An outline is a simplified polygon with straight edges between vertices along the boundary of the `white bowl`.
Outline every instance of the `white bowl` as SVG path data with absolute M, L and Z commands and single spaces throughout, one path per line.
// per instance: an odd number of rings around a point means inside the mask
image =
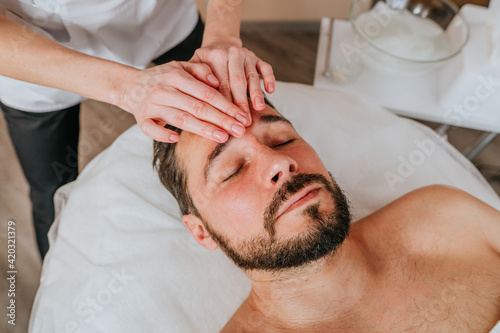
M 356 35 L 355 45 L 360 51 L 361 59 L 365 65 L 375 71 L 384 75 L 400 77 L 405 76 L 419 75 L 436 69 L 446 61 L 458 55 L 469 40 L 469 26 L 460 14 L 456 5 L 446 0 L 354 0 L 351 7 L 350 20 Z

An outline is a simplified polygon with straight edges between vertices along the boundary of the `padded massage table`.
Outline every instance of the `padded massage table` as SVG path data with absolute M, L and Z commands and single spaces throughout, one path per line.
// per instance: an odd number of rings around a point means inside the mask
M 135 125 L 123 134 L 107 149 L 90 162 L 75 181 L 59 189 L 55 197 L 56 219 L 49 233 L 50 247 L 43 266 L 40 284 L 33 307 L 30 322 L 30 332 L 104 332 L 108 333 L 171 332 L 218 332 L 249 293 L 250 285 L 246 277 L 220 250 L 208 251 L 196 243 L 181 221 L 178 206 L 170 194 L 160 183 L 152 167 L 152 141 Z M 297 130 L 316 150 L 351 202 L 354 221 L 364 217 L 411 190 L 430 184 L 446 184 L 459 187 L 500 210 L 500 199 L 474 166 L 447 142 L 442 140 L 430 129 L 414 121 L 398 117 L 349 94 L 322 90 L 310 86 L 278 82 L 275 93 L 268 97 L 278 110 L 293 123 Z M 500 324 L 492 331 L 500 332 Z

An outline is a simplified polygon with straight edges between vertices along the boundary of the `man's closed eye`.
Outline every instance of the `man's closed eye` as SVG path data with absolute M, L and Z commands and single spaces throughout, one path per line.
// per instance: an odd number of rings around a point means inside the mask
M 236 176 L 240 173 L 244 166 L 244 164 L 241 164 L 236 170 L 223 180 L 223 182 L 226 182 L 232 178 Z M 285 146 L 295 141 L 295 139 L 291 139 L 289 140 L 273 146 L 273 148 L 275 148 Z
M 242 165 L 240 165 L 238 169 L 227 177 L 228 178 L 226 178 L 222 181 L 225 182 L 238 175 L 242 169 L 244 165 L 243 163 Z
M 275 148 L 287 145 L 295 141 L 295 139 L 291 139 L 289 140 L 284 142 L 276 145 L 272 147 Z

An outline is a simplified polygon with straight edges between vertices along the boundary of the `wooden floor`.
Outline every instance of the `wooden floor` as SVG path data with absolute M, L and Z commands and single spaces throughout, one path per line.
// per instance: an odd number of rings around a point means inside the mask
M 0 268 L 0 309 L 0 332 L 25 333 L 27 329 L 30 310 L 38 285 L 41 266 L 35 243 L 34 233 L 31 223 L 31 209 L 28 197 L 28 187 L 8 136 L 3 116 L 0 116 Z M 247 24 L 242 27 L 242 37 L 245 46 L 272 65 L 278 80 L 312 84 L 319 28 L 319 23 L 297 25 L 291 24 Z M 86 101 L 83 105 L 81 115 L 82 130 L 80 136 L 80 169 L 84 167 L 91 159 L 108 146 L 121 133 L 135 123 L 134 118 L 129 114 L 114 107 L 93 101 Z M 10 218 L 16 222 L 16 266 L 17 270 L 16 291 L 16 327 L 8 326 L 6 317 L 7 295 L 7 255 L 6 251 L 7 223 Z M 474 160 L 495 188 L 500 194 L 500 136 Z M 466 148 L 481 132 L 454 128 L 449 133 L 449 141 L 461 150 Z M 429 126 L 436 127 L 435 123 Z

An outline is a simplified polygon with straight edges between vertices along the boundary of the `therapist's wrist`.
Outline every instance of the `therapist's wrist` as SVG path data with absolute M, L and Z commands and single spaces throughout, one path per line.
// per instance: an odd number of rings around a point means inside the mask
M 210 47 L 214 46 L 223 47 L 228 47 L 226 48 L 232 47 L 232 46 L 241 48 L 243 44 L 240 38 L 236 36 L 218 35 L 210 35 L 208 36 L 204 36 L 201 47 Z
M 130 106 L 126 97 L 132 97 L 130 96 L 125 96 L 134 94 L 138 96 L 142 93 L 136 89 L 130 89 L 132 84 L 135 82 L 135 78 L 143 71 L 132 67 L 120 64 L 116 64 L 117 66 L 111 70 L 112 73 L 109 77 L 108 89 L 105 93 L 104 99 L 103 101 L 107 103 L 112 104 L 129 112 L 133 110 L 129 110 Z

